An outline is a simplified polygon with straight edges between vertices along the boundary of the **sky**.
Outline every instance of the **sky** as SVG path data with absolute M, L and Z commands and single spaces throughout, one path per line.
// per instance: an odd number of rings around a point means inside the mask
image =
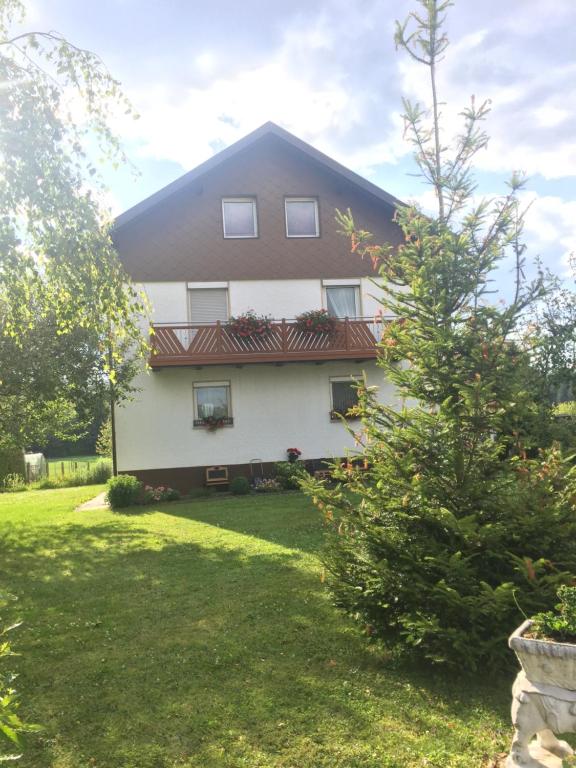
M 416 0 L 233 0 L 28 0 L 28 28 L 57 30 L 77 45 L 99 53 L 141 116 L 138 120 L 117 119 L 114 124 L 139 175 L 126 171 L 105 171 L 113 213 L 120 213 L 267 121 L 273 121 L 401 199 L 431 204 L 431 194 L 415 174 L 411 148 L 402 136 L 402 95 L 429 104 L 428 72 L 393 47 L 394 22 L 416 8 Z M 525 234 L 529 262 L 538 257 L 556 273 L 567 275 L 569 254 L 576 251 L 576 1 L 567 0 L 456 0 L 445 25 L 451 44 L 438 72 L 446 139 L 461 126 L 458 115 L 473 94 L 477 100 L 491 99 L 491 112 L 486 124 L 491 143 L 476 159 L 478 195 L 502 195 L 512 171 L 524 171 L 529 177 L 522 201 L 528 205 Z

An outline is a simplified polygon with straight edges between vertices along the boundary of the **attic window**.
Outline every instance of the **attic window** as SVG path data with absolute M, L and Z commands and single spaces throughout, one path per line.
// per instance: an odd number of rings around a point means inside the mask
M 225 238 L 253 238 L 257 237 L 257 226 L 256 203 L 255 199 L 251 198 L 239 198 L 226 198 L 222 200 L 223 228 L 223 233 Z
M 314 198 L 285 198 L 286 233 L 287 237 L 319 237 L 318 201 Z

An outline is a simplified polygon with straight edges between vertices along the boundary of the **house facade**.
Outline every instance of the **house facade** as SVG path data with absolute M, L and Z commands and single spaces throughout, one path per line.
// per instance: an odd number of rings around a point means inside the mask
M 116 409 L 115 437 L 118 471 L 134 474 L 147 483 L 171 485 L 185 491 L 205 484 L 207 467 L 224 466 L 229 476 L 271 474 L 274 462 L 286 460 L 286 448 L 297 447 L 312 468 L 354 449 L 354 440 L 338 417 L 355 403 L 354 381 L 364 374 L 382 401 L 393 402 L 393 390 L 376 364 L 376 346 L 382 331 L 373 266 L 350 252 L 350 242 L 338 231 L 334 211 L 351 208 L 358 226 L 373 233 L 375 242 L 400 243 L 402 233 L 392 219 L 398 200 L 270 122 L 116 219 L 114 240 L 122 262 L 134 281 L 142 286 L 150 301 L 153 333 L 150 370 L 142 372 L 136 384 L 139 389 L 133 400 Z M 295 320 L 303 313 L 323 309 L 330 318 L 331 332 L 314 333 Z M 251 334 L 229 322 L 250 312 L 267 320 Z

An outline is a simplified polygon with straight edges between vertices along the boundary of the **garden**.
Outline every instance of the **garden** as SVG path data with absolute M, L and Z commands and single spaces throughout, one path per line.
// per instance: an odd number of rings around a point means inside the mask
M 487 682 L 481 676 L 462 685 L 462 675 L 405 663 L 366 637 L 330 603 L 318 555 L 322 537 L 322 518 L 302 493 L 225 497 L 147 506 L 136 515 L 102 509 L 79 513 L 74 508 L 103 490 L 103 485 L 0 495 L 4 588 L 18 596 L 4 611 L 4 618 L 24 621 L 11 637 L 20 655 L 9 664 L 19 672 L 20 714 L 25 721 L 42 725 L 40 732 L 28 736 L 23 764 L 32 768 L 76 768 L 83 766 L 138 768 L 237 768 L 241 766 L 317 768 L 374 768 L 491 766 L 510 741 L 509 693 L 513 672 Z

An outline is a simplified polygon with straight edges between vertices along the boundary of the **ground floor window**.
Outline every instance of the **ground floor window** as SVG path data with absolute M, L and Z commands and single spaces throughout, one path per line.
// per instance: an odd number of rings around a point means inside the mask
M 194 426 L 205 426 L 209 427 L 232 425 L 230 382 L 204 382 L 194 384 Z
M 351 409 L 358 404 L 358 393 L 357 391 L 358 379 L 350 377 L 343 377 L 339 378 L 334 378 L 330 380 L 331 396 L 331 416 L 332 420 L 339 420 L 340 416 L 348 417 L 352 417 Z

